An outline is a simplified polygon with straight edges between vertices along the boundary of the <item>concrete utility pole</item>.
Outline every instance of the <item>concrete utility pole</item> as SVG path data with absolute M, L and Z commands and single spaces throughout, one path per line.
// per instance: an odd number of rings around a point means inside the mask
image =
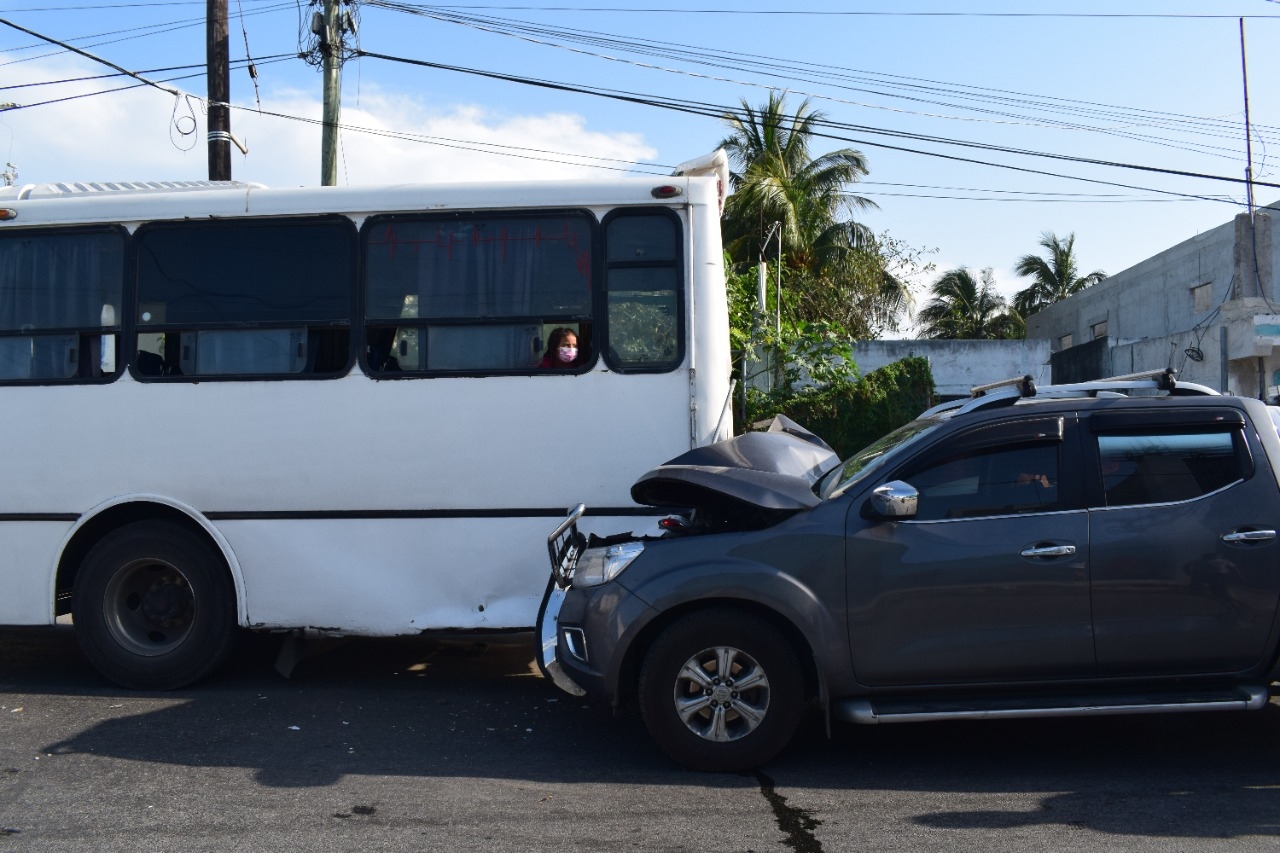
M 230 148 L 231 143 L 229 103 L 230 98 L 228 29 L 227 24 L 227 0 L 207 0 L 206 53 L 207 57 L 208 139 L 208 180 L 226 181 L 231 179 L 231 167 Z
M 1245 25 L 1244 18 L 1239 18 L 1241 52 L 1246 145 L 1246 166 L 1245 170 L 1248 212 L 1252 218 L 1254 208 L 1252 162 L 1250 112 L 1247 69 L 1247 58 L 1245 40 Z

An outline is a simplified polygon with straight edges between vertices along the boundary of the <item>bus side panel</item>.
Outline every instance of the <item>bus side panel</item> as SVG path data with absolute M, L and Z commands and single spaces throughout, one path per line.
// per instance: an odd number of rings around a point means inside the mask
M 0 520 L 0 602 L 0 624 L 17 625 L 34 625 L 51 624 L 54 620 L 54 574 L 59 551 L 72 526 L 71 522 L 17 521 Z
M 541 517 L 516 519 L 454 519 L 326 520 L 283 522 L 228 522 L 221 528 L 243 564 L 259 569 L 248 573 L 246 601 L 250 628 L 306 627 L 367 635 L 401 635 L 436 629 L 498 629 L 531 627 L 547 583 L 546 536 L 559 519 Z M 595 526 L 615 532 L 645 522 L 642 518 L 591 519 Z
M 691 193 L 704 202 L 690 206 L 687 241 L 692 262 L 690 271 L 691 339 L 695 376 L 693 391 L 696 407 L 693 426 L 694 444 L 700 446 L 730 437 L 733 433 L 733 416 L 731 394 L 731 360 L 727 301 L 718 203 L 713 190 L 706 186 L 696 186 Z
M 598 363 L 587 374 L 427 378 L 377 382 L 359 373 L 332 380 L 141 383 L 126 375 L 110 385 L 5 389 L 12 404 L 0 411 L 0 428 L 14 450 L 0 458 L 0 481 L 21 485 L 0 495 L 0 513 L 79 516 L 124 494 L 146 494 L 195 509 L 224 532 L 241 567 L 249 622 L 282 627 L 330 627 L 355 633 L 392 634 L 432 627 L 531 627 L 546 576 L 545 537 L 568 508 L 582 500 L 595 509 L 630 507 L 629 485 L 649 469 L 689 449 L 689 374 L 685 368 L 662 374 L 618 375 Z M 10 624 L 45 623 L 53 618 L 52 568 L 70 523 L 56 523 L 0 522 L 5 590 L 0 621 Z

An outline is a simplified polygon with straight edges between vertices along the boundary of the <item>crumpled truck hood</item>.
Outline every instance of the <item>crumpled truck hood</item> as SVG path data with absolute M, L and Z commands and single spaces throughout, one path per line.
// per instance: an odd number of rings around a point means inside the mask
M 803 510 L 821 503 L 812 487 L 822 475 L 837 465 L 839 461 L 835 453 L 823 440 L 784 416 L 775 416 L 766 431 L 751 432 L 687 452 L 647 472 L 631 487 L 631 497 L 638 503 L 651 506 L 696 508 L 711 503 L 723 503 L 726 498 L 771 510 Z

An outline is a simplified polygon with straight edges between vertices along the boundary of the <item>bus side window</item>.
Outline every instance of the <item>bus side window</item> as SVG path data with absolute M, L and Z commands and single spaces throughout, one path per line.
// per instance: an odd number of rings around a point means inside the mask
M 296 378 L 340 376 L 351 362 L 350 339 L 355 248 L 353 224 L 340 216 L 304 219 L 260 219 L 151 223 L 138 229 L 138 298 L 134 371 L 139 377 Z
M 386 327 L 370 327 L 366 333 L 366 361 L 372 371 L 378 373 L 398 373 L 402 370 L 400 360 L 401 355 L 408 357 L 408 340 L 398 337 L 396 328 L 392 326 Z
M 365 248 L 365 290 L 364 367 L 374 378 L 389 374 L 405 377 L 458 374 L 487 375 L 546 372 L 540 369 L 546 332 L 557 327 L 588 327 L 593 313 L 594 219 L 583 211 L 559 211 L 552 213 L 503 213 L 373 217 L 366 221 L 362 235 Z M 574 370 L 587 370 L 589 360 L 578 359 Z M 393 336 L 389 357 L 387 335 Z
M 120 328 L 114 307 L 123 301 L 125 232 L 118 228 L 99 228 L 80 231 L 9 231 L 0 236 L 0 382 L 56 383 L 108 380 L 115 377 Z
M 626 372 L 659 372 L 673 370 L 683 359 L 683 330 L 680 222 L 675 215 L 663 209 L 623 209 L 605 220 L 607 312 L 607 339 L 606 360 L 611 369 Z

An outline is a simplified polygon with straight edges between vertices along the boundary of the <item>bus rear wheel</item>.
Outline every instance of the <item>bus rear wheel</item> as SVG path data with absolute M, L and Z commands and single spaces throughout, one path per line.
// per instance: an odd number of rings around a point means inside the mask
M 81 565 L 74 585 L 72 610 L 77 638 L 86 658 L 108 679 L 130 689 L 168 690 L 183 687 L 203 677 L 220 664 L 231 650 L 236 630 L 234 589 L 222 557 L 204 540 L 181 525 L 167 520 L 132 523 L 106 536 L 91 549 Z

